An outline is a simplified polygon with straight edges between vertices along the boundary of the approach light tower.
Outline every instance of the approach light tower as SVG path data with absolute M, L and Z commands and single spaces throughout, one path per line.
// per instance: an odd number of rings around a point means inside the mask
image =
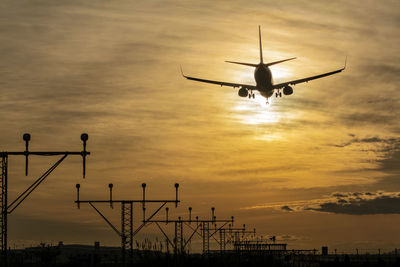
M 215 215 L 215 209 L 213 206 L 211 209 L 211 219 L 200 219 L 197 215 L 193 221 L 192 217 L 192 207 L 189 207 L 189 215 L 187 220 L 183 219 L 179 216 L 178 219 L 169 219 L 168 215 L 169 210 L 167 206 L 166 211 L 166 220 L 148 220 L 143 223 L 155 223 L 166 239 L 167 245 L 167 251 L 169 243 L 174 249 L 174 254 L 177 255 L 184 254 L 186 246 L 190 243 L 192 239 L 195 234 L 202 238 L 202 244 L 203 254 L 209 253 L 210 242 L 210 238 L 212 238 L 218 243 L 220 242 L 213 236 L 231 222 L 232 226 L 234 221 L 234 215 L 229 219 L 217 219 Z M 166 233 L 166 232 L 160 225 L 160 223 L 165 223 L 167 226 L 169 223 L 173 223 L 175 227 L 174 230 L 174 234 L 173 243 L 171 240 Z M 183 226 L 186 225 L 191 231 L 189 236 L 185 242 L 183 233 L 184 235 Z M 215 228 L 214 230 L 209 226 L 214 224 Z M 216 223 L 223 224 L 218 227 Z M 190 225 L 193 223 L 195 226 Z
M 128 251 L 131 264 L 133 260 L 133 238 L 163 207 L 169 203 L 175 203 L 175 207 L 177 207 L 180 201 L 178 198 L 178 192 L 179 184 L 175 182 L 175 199 L 164 200 L 156 199 L 146 199 L 146 183 L 142 183 L 142 191 L 143 189 L 142 199 L 138 199 L 134 200 L 130 199 L 120 200 L 114 200 L 112 192 L 113 184 L 108 185 L 110 191 L 109 196 L 110 196 L 109 200 L 80 200 L 80 184 L 76 184 L 77 196 L 76 204 L 79 210 L 81 203 L 88 203 L 100 216 L 114 231 L 121 239 L 122 262 L 125 263 L 126 253 Z M 94 204 L 109 204 L 112 209 L 115 203 L 121 204 L 121 230 L 118 230 L 117 227 L 112 224 L 110 220 L 106 218 Z M 134 229 L 133 220 L 133 203 L 142 203 L 143 221 L 141 225 Z M 146 218 L 146 203 L 158 203 L 160 205 L 150 216 Z
M 83 163 L 83 178 L 85 178 L 86 170 L 86 156 L 91 154 L 86 149 L 86 143 L 88 139 L 88 134 L 84 133 L 80 135 L 83 142 L 83 150 L 75 152 L 65 151 L 54 151 L 48 152 L 40 151 L 42 152 L 29 151 L 29 142 L 31 138 L 30 133 L 26 133 L 22 136 L 25 143 L 25 151 L 11 152 L 0 152 L 0 169 L 1 167 L 0 180 L 1 191 L 0 200 L 1 207 L 0 222 L 1 229 L 0 242 L 0 246 L 3 266 L 7 266 L 7 250 L 8 246 L 7 239 L 7 224 L 8 214 L 10 214 L 34 191 L 61 163 L 68 155 L 78 155 L 82 157 Z M 8 205 L 8 156 L 15 155 L 25 156 L 25 175 L 28 176 L 28 160 L 30 155 L 43 156 L 57 156 L 61 155 L 62 157 L 55 163 L 34 182 L 12 202 Z

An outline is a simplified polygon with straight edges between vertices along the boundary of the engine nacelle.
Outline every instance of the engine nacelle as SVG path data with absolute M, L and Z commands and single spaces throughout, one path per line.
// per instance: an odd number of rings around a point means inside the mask
M 283 92 L 285 95 L 289 95 L 293 94 L 293 88 L 290 86 L 286 86 L 285 88 L 284 86 Z
M 240 97 L 247 97 L 248 95 L 249 94 L 247 89 L 243 87 L 239 89 L 238 94 Z

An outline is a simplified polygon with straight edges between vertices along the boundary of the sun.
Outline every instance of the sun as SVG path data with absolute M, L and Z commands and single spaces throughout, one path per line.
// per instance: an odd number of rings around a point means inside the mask
M 237 117 L 242 124 L 252 125 L 256 125 L 271 124 L 279 122 L 282 116 L 277 112 L 277 108 L 272 105 L 274 100 L 270 99 L 268 104 L 266 104 L 266 99 L 257 93 L 255 99 L 241 99 L 238 103 L 234 108 L 235 111 L 237 111 Z

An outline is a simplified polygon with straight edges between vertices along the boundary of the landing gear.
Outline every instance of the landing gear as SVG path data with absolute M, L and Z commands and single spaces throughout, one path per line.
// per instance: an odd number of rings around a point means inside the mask
M 275 93 L 276 99 L 278 97 L 282 97 L 282 93 L 281 92 L 277 92 Z
M 250 100 L 250 98 L 253 98 L 254 100 L 255 96 L 255 95 L 251 90 L 248 96 Z

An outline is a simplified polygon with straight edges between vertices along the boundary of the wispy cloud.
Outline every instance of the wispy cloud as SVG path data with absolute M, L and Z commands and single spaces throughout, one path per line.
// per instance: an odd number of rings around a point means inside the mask
M 391 138 L 386 138 L 375 136 L 372 137 L 358 138 L 353 134 L 349 134 L 350 137 L 352 137 L 350 140 L 344 143 L 340 144 L 333 144 L 329 146 L 340 147 L 344 147 L 349 146 L 356 143 L 357 144 L 368 143 L 377 144 L 394 145 L 399 146 L 400 144 L 400 138 L 390 137 Z M 392 148 L 394 147 L 389 147 Z
M 337 192 L 333 193 L 329 196 L 323 198 L 304 201 L 294 201 L 253 206 L 244 208 L 245 209 L 280 209 L 283 211 L 296 212 L 306 211 L 325 212 L 338 214 L 359 215 L 390 214 L 400 214 L 400 192 L 390 192 L 378 191 L 376 192 Z

